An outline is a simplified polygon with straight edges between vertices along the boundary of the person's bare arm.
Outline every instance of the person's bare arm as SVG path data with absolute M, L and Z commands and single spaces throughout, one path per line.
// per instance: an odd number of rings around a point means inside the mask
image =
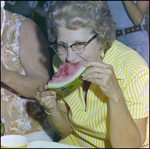
M 128 108 L 121 88 L 120 87 L 113 69 L 113 66 L 102 62 L 90 62 L 86 64 L 85 63 L 85 67 L 91 67 L 85 71 L 82 75 L 82 79 L 96 84 L 100 87 L 102 92 L 108 97 L 109 101 L 108 110 L 109 114 L 108 119 L 109 117 L 109 131 L 110 141 L 113 148 L 141 148 L 145 140 L 146 134 L 146 126 L 147 118 L 133 119 Z M 134 81 L 130 81 L 130 86 L 132 86 L 136 84 L 134 79 Z M 97 75 L 95 74 L 100 74 L 100 78 L 94 77 Z M 147 84 L 145 81 L 145 86 L 148 91 Z M 132 102 L 129 99 L 128 102 Z M 149 98 L 145 96 L 145 98 L 147 98 L 148 99 Z M 145 78 L 144 79 L 139 81 L 143 81 Z M 133 97 L 131 98 L 135 98 L 137 97 Z M 140 76 L 139 79 L 141 79 Z M 141 96 L 143 95 L 138 95 Z
M 124 98 L 120 99 L 120 101 L 116 103 L 110 100 L 109 99 L 110 103 L 109 107 L 110 111 L 110 139 L 111 143 L 114 148 L 123 148 L 121 147 L 130 148 L 141 148 L 145 140 L 146 134 L 146 126 L 147 118 L 137 119 L 132 119 L 132 118 L 128 109 L 127 108 Z
M 69 110 L 68 112 L 67 107 L 65 104 L 57 103 L 58 105 L 58 112 L 54 115 L 46 115 L 48 116 L 48 120 L 51 125 L 55 130 L 61 137 L 65 137 L 69 135 L 69 134 L 73 132 L 73 130 L 70 125 L 69 120 L 68 114 Z
M 145 15 L 149 4 L 149 1 L 137 1 L 136 5 L 134 2 L 135 1 L 123 1 L 123 2 L 128 14 L 135 25 L 138 25 L 142 23 L 144 15 Z
M 69 120 L 69 108 L 66 104 L 60 103 L 56 103 L 56 91 L 46 90 L 45 85 L 40 85 L 36 90 L 36 95 L 35 97 L 40 104 L 45 107 L 48 112 L 51 113 L 55 113 L 52 115 L 47 115 L 48 119 L 48 120 L 51 125 L 60 136 L 65 137 L 74 131 L 70 125 Z M 58 111 L 57 108 L 57 104 L 58 106 Z
M 50 78 L 49 77 L 49 61 L 48 46 L 46 41 L 43 35 L 38 27 L 32 20 L 28 19 L 25 19 L 20 29 L 20 58 L 23 68 L 25 69 L 26 75 L 22 75 L 12 71 L 6 69 L 5 72 L 5 76 L 2 81 L 4 83 L 20 94 L 26 97 L 30 98 L 34 98 L 35 96 L 35 89 L 39 86 L 48 82 Z

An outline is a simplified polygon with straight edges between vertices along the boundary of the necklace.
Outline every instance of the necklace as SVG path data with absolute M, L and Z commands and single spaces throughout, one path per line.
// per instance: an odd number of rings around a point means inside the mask
M 1 38 L 2 36 L 5 24 L 6 17 L 4 8 L 2 8 L 3 19 L 2 23 L 1 32 Z

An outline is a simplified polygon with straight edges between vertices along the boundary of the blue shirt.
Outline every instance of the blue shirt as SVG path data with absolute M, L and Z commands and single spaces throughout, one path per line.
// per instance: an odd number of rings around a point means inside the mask
M 121 29 L 128 28 L 134 26 L 133 22 L 132 21 L 129 17 L 124 6 L 123 2 L 121 1 L 107 1 L 107 4 L 113 17 L 115 23 L 117 23 L 117 24 L 116 28 L 120 30 Z M 140 24 L 145 24 L 145 16 L 147 15 L 145 15 L 142 23 Z M 135 1 L 134 1 L 135 3 L 137 2 Z

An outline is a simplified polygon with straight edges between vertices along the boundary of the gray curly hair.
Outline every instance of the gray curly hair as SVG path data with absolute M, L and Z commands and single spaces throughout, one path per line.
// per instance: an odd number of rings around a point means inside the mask
M 68 29 L 75 30 L 79 29 L 80 28 L 86 28 L 92 30 L 90 31 L 98 34 L 98 35 L 97 39 L 103 49 L 104 48 L 106 53 L 106 50 L 109 49 L 112 43 L 115 39 L 116 38 L 115 33 L 116 27 L 116 23 L 114 23 L 112 16 L 105 1 L 57 1 L 53 2 L 47 14 L 46 21 L 48 34 L 48 38 L 50 42 L 54 42 L 56 40 L 57 36 L 57 28 L 60 27 L 64 27 Z

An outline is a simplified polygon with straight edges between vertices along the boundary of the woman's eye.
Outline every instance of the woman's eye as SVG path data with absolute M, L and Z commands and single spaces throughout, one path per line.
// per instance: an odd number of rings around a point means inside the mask
M 62 49 L 66 49 L 66 46 L 62 45 L 58 45 L 58 48 Z
M 84 48 L 84 45 L 79 43 L 80 44 L 75 44 L 73 47 L 77 49 L 81 49 Z

